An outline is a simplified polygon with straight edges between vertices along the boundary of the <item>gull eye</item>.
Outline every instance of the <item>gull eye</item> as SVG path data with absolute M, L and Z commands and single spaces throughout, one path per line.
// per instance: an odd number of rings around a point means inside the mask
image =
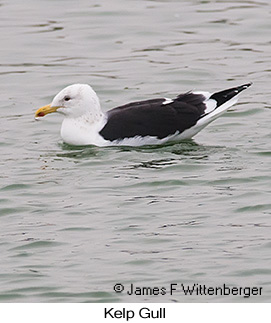
M 72 99 L 68 96 L 65 96 L 64 99 L 66 101 L 68 101 Z

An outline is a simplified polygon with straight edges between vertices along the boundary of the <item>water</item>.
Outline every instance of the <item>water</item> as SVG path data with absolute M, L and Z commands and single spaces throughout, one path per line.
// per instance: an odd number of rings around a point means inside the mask
M 0 278 L 0 302 L 270 302 L 271 246 L 270 234 L 271 198 L 270 160 L 271 156 L 270 113 L 270 51 L 271 5 L 267 0 L 255 1 L 141 1 L 135 0 L 67 1 L 1 0 L 0 5 L 0 26 L 1 30 L 0 69 L 1 88 L 0 139 L 1 158 L 0 215 L 1 226 L 0 245 L 1 261 Z M 251 88 L 242 93 L 239 103 L 225 115 L 207 127 L 191 141 L 161 147 L 121 148 L 72 147 L 62 143 L 59 133 L 61 116 L 51 115 L 39 122 L 34 121 L 34 110 L 50 102 L 53 96 L 66 85 L 78 82 L 91 84 L 98 94 L 104 110 L 135 100 L 163 96 L 172 97 L 191 89 L 214 91 L 249 82 L 255 83 Z M 233 295 L 185 296 L 181 289 L 182 282 L 185 286 L 196 284 L 211 286 L 262 287 L 262 295 L 247 297 Z M 166 295 L 128 295 L 126 292 L 132 282 L 134 286 L 166 288 Z M 123 293 L 115 293 L 112 286 L 121 282 L 125 289 Z M 178 283 L 178 290 L 170 295 L 169 287 L 171 283 Z

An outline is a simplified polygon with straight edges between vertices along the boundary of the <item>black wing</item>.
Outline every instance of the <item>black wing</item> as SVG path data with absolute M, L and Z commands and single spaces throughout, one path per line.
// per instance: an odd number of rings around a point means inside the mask
M 190 92 L 180 95 L 169 103 L 163 98 L 130 103 L 113 109 L 107 112 L 108 119 L 106 124 L 100 133 L 105 139 L 110 141 L 138 136 L 154 136 L 161 139 L 178 132 L 180 133 L 196 124 L 199 119 L 204 113 L 206 107 L 204 103 L 205 97 L 200 94 L 194 94 Z

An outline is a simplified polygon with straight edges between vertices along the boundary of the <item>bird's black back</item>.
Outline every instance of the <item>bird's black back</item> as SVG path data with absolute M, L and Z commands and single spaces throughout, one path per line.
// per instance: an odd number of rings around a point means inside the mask
M 161 98 L 130 103 L 110 110 L 107 114 L 108 119 L 106 124 L 100 133 L 105 139 L 110 141 L 138 136 L 154 136 L 160 139 L 164 138 L 177 132 L 181 133 L 195 124 L 203 113 L 206 107 L 203 102 L 205 98 L 199 94 L 194 94 L 189 92 L 178 96 L 177 98 L 170 103 L 163 104 L 167 99 Z
M 107 122 L 100 133 L 106 140 L 112 141 L 139 136 L 143 137 L 148 136 L 153 136 L 162 139 L 170 135 L 181 133 L 185 130 L 190 128 L 196 124 L 199 119 L 205 116 L 237 95 L 242 91 L 249 87 L 251 83 L 218 92 L 211 95 L 209 99 L 216 102 L 212 110 L 206 113 L 206 97 L 201 94 L 190 92 L 181 94 L 171 102 L 163 98 L 134 102 L 112 109 L 107 114 Z

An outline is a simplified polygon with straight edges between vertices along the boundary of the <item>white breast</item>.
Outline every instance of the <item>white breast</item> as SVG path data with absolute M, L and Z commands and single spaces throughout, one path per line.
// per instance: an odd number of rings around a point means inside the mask
M 85 118 L 82 117 L 74 119 L 75 118 L 65 118 L 62 123 L 61 132 L 61 136 L 64 142 L 73 145 L 91 145 L 104 146 L 108 145 L 108 141 L 103 138 L 98 132 L 102 129 L 106 122 L 106 118 L 103 116 L 99 121 L 95 122 L 90 122 Z

